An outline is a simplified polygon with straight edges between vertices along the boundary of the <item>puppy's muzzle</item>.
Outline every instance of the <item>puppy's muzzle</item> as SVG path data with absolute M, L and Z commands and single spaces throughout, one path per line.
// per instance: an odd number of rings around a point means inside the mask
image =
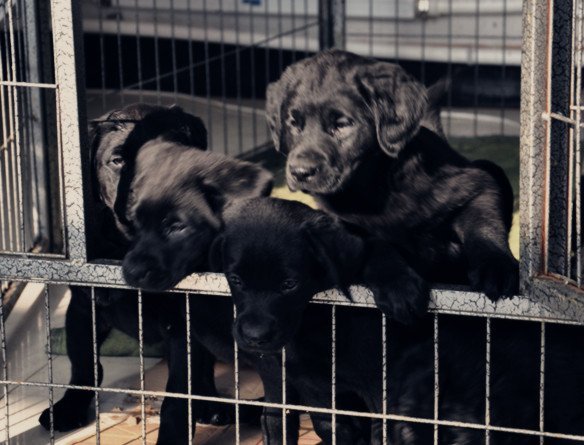
M 150 288 L 156 285 L 158 282 L 163 280 L 163 274 L 159 271 L 160 267 L 157 260 L 153 257 L 147 256 L 133 257 L 129 256 L 124 260 L 122 268 L 123 275 L 126 282 L 132 286 L 140 288 Z
M 244 346 L 247 346 L 252 349 L 258 349 L 260 350 L 269 346 L 274 339 L 275 331 L 273 324 L 267 321 L 263 322 L 257 322 L 253 320 L 246 320 L 244 319 L 239 322 L 236 327 L 239 339 L 243 342 Z
M 289 173 L 294 179 L 296 181 L 300 183 L 310 182 L 312 180 L 318 175 L 326 161 L 326 159 L 319 153 L 315 150 L 311 149 L 306 149 L 290 153 L 288 163 Z

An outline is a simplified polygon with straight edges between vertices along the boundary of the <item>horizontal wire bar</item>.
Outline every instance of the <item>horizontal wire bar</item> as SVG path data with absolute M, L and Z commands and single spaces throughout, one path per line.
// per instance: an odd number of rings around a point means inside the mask
M 55 89 L 59 88 L 58 84 L 41 83 L 33 82 L 11 81 L 0 81 L 0 86 L 6 86 L 21 87 L 34 88 Z
M 492 425 L 487 426 L 482 424 L 447 420 L 437 420 L 394 414 L 371 413 L 347 410 L 325 408 L 292 404 L 273 403 L 262 401 L 206 396 L 192 395 L 162 391 L 140 390 L 77 385 L 9 380 L 0 380 L 0 385 L 6 385 L 68 389 L 72 389 L 144 396 L 159 397 L 169 397 L 204 401 L 252 406 L 327 414 L 334 414 L 342 416 L 350 416 L 374 419 L 382 419 L 405 422 L 461 428 L 507 433 L 580 441 L 584 443 L 584 436 L 568 434 L 546 432 L 517 428 L 503 427 Z
M 546 112 L 542 113 L 542 120 L 549 122 L 553 119 L 569 124 L 571 127 L 575 127 L 579 125 L 582 128 L 584 128 L 584 123 L 580 123 L 578 122 L 574 119 L 569 118 L 558 113 L 550 113 Z

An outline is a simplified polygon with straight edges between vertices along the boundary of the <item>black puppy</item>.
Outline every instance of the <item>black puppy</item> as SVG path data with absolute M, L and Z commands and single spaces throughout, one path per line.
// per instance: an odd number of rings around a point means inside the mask
M 387 287 L 386 266 L 384 241 L 397 243 L 410 264 L 427 280 L 458 283 L 470 282 L 472 289 L 483 292 L 493 299 L 514 295 L 518 290 L 518 264 L 508 248 L 508 235 L 511 224 L 513 194 L 509 183 L 501 168 L 487 161 L 470 161 L 455 152 L 439 134 L 436 125 L 425 123 L 426 116 L 437 116 L 429 108 L 426 89 L 399 66 L 332 49 L 296 63 L 286 69 L 279 81 L 269 85 L 267 92 L 267 116 L 276 149 L 287 155 L 286 176 L 289 188 L 302 190 L 314 196 L 321 208 L 364 230 L 368 235 L 380 238 L 365 268 L 365 280 L 374 292 L 379 306 L 397 319 L 404 319 L 404 307 L 415 313 L 422 313 L 426 308 L 421 299 L 412 299 L 402 292 L 403 301 L 396 300 L 397 296 L 381 296 L 380 287 Z
M 193 151 L 200 152 L 208 147 L 205 127 L 200 119 L 185 112 L 178 107 L 161 107 L 144 104 L 133 104 L 122 109 L 113 111 L 90 123 L 91 168 L 97 230 L 90 241 L 98 258 L 122 259 L 132 240 L 131 227 L 113 211 L 119 195 L 120 179 L 126 171 L 126 167 L 144 143 L 153 138 L 185 144 Z M 186 332 L 183 314 L 185 303 L 184 298 L 174 295 L 143 294 L 144 343 L 149 344 L 165 340 L 170 366 L 168 391 L 186 392 L 187 373 L 186 352 Z M 72 367 L 71 385 L 92 385 L 94 381 L 93 360 L 91 289 L 82 287 L 71 287 L 71 299 L 66 316 L 67 351 Z M 135 292 L 101 289 L 95 289 L 97 351 L 113 327 L 135 338 L 138 333 L 138 310 Z M 54 407 L 54 428 L 58 431 L 67 431 L 84 425 L 88 420 L 88 409 L 94 394 L 90 391 L 67 390 L 64 396 Z M 214 358 L 193 337 L 192 348 L 193 392 L 216 396 L 213 373 Z M 162 409 L 159 443 L 173 443 L 186 442 L 187 412 L 179 412 L 168 405 L 174 403 L 165 401 Z M 203 422 L 224 423 L 231 421 L 232 413 L 223 405 L 201 403 L 197 408 L 197 414 Z M 47 408 L 38 420 L 46 429 L 50 428 L 50 412 Z M 99 384 L 104 374 L 99 363 Z
M 128 222 L 132 227 L 134 240 L 124 258 L 122 268 L 124 277 L 130 285 L 150 291 L 162 291 L 173 287 L 183 278 L 193 272 L 208 271 L 208 251 L 222 225 L 221 213 L 225 205 L 236 200 L 270 194 L 273 179 L 269 172 L 253 164 L 218 154 L 193 150 L 189 147 L 159 138 L 144 144 L 137 153 L 126 211 Z M 231 302 L 225 298 L 198 296 L 192 295 L 190 299 L 191 331 L 194 337 L 216 357 L 227 362 L 233 362 L 233 339 L 230 332 L 230 327 L 233 316 Z M 188 406 L 185 400 L 166 397 L 162 406 L 177 414 L 185 423 L 188 418 L 184 415 Z M 185 380 L 170 378 L 168 391 L 186 392 Z M 258 408 L 240 408 L 241 420 L 259 414 Z M 183 436 L 176 436 L 174 443 L 186 443 Z M 201 390 L 194 390 L 194 394 L 211 395 Z M 197 415 L 197 404 L 193 412 Z M 163 301 L 168 302 L 168 294 Z
M 225 272 L 237 311 L 233 331 L 240 348 L 266 360 L 286 347 L 287 403 L 326 408 L 332 407 L 331 308 L 321 304 L 308 304 L 315 293 L 333 287 L 344 289 L 359 276 L 363 257 L 363 240 L 349 232 L 334 218 L 296 202 L 258 198 L 232 204 L 224 213 L 225 230 L 213 245 L 211 259 L 217 269 Z M 491 425 L 539 430 L 539 325 L 533 324 L 535 335 L 531 339 L 516 323 L 494 327 L 490 379 Z M 381 316 L 375 309 L 336 307 L 336 408 L 383 413 L 382 342 Z M 439 419 L 483 424 L 485 420 L 485 328 L 475 320 L 453 317 L 440 323 L 440 378 Z M 411 329 L 395 323 L 388 326 L 387 413 L 431 419 L 434 415 L 434 372 L 432 319 Z M 584 431 L 584 354 L 572 334 L 548 337 L 546 361 L 546 431 L 580 434 Z M 336 415 L 336 437 L 339 444 L 382 443 L 382 423 Z M 391 444 L 425 445 L 433 442 L 433 426 L 392 420 L 388 425 L 388 439 Z M 439 444 L 473 445 L 484 442 L 484 430 L 440 427 Z M 265 422 L 265 444 L 281 443 L 281 411 L 267 410 Z M 311 417 L 316 431 L 325 444 L 332 443 L 332 416 L 312 413 Z M 540 443 L 537 437 L 492 433 L 491 444 L 522 445 Z M 262 379 L 269 384 L 266 390 L 266 400 L 281 400 L 281 393 L 271 393 L 273 381 L 281 378 L 282 370 L 276 367 L 259 369 Z
M 193 150 L 186 146 L 157 139 L 143 145 L 136 158 L 136 165 L 127 212 L 135 231 L 135 239 L 123 262 L 124 277 L 130 285 L 149 290 L 165 290 L 171 288 L 187 275 L 195 271 L 205 271 L 209 248 L 221 226 L 221 213 L 224 206 L 234 200 L 269 195 L 272 185 L 272 175 L 267 171 L 251 163 L 218 154 Z

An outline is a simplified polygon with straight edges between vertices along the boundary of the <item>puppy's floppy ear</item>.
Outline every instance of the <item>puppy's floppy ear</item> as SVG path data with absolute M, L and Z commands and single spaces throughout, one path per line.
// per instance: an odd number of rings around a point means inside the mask
M 364 65 L 358 69 L 355 79 L 359 90 L 369 107 L 374 119 L 378 141 L 381 148 L 391 157 L 396 157 L 410 139 L 417 133 L 427 107 L 426 88 L 410 76 L 399 65 L 383 62 L 378 62 L 368 65 Z
M 207 131 L 202 119 L 184 111 L 181 107 L 174 105 L 168 108 L 176 122 L 173 134 L 173 140 L 188 146 L 194 146 L 205 151 L 208 148 Z
M 321 263 L 333 285 L 339 288 L 347 297 L 351 298 L 348 288 L 350 281 L 360 271 L 363 261 L 364 243 L 361 238 L 349 232 L 338 219 L 323 214 L 302 224 L 301 230 L 311 245 L 317 259 Z
M 219 273 L 223 271 L 224 262 L 223 261 L 224 239 L 224 235 L 218 235 L 214 240 L 211 245 L 209 252 L 209 261 L 210 271 Z
M 281 119 L 281 110 L 286 88 L 284 84 L 284 79 L 279 79 L 281 80 L 269 84 L 266 91 L 266 117 L 271 133 L 274 145 L 277 151 L 281 151 L 282 133 L 283 129 Z
M 256 197 L 267 196 L 271 193 L 273 182 L 273 175 L 263 168 L 250 162 L 240 160 L 225 156 L 204 171 L 202 180 L 200 183 L 205 192 L 205 196 L 213 210 L 219 212 L 223 210 L 226 204 L 234 200 L 247 199 Z

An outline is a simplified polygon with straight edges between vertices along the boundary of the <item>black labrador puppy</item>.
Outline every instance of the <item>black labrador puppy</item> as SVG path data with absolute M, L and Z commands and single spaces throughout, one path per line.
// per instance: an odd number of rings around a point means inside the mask
M 279 357 L 280 349 L 286 347 L 287 403 L 326 408 L 332 407 L 332 320 L 330 306 L 309 303 L 315 293 L 333 287 L 343 290 L 359 276 L 364 254 L 364 240 L 349 232 L 337 219 L 299 203 L 266 198 L 257 198 L 232 204 L 224 213 L 225 230 L 212 247 L 211 261 L 217 269 L 225 272 L 233 296 L 237 316 L 233 326 L 233 333 L 241 349 L 259 357 Z M 539 324 L 533 322 L 531 330 L 506 321 L 493 322 L 490 379 L 491 425 L 538 430 L 540 366 Z M 336 361 L 335 384 L 336 408 L 378 413 L 383 413 L 384 391 L 382 373 L 382 328 L 380 313 L 374 309 L 337 306 L 336 311 Z M 475 319 L 451 317 L 440 322 L 439 365 L 439 419 L 485 424 L 485 327 Z M 394 322 L 387 329 L 387 413 L 434 419 L 434 331 L 431 319 L 410 328 Z M 578 344 L 582 337 L 581 330 L 576 342 L 573 334 L 548 336 L 546 360 L 545 415 L 546 431 L 576 434 L 584 433 L 584 353 Z M 339 444 L 382 444 L 383 424 L 378 420 L 367 422 L 355 417 L 336 415 L 336 439 Z M 433 426 L 404 421 L 388 421 L 387 437 L 392 444 L 425 445 L 433 442 Z M 484 442 L 484 430 L 440 427 L 439 444 L 473 445 Z M 264 443 L 281 443 L 281 410 L 267 410 Z M 540 438 L 492 432 L 491 444 L 537 445 Z M 314 429 L 326 444 L 332 443 L 331 415 L 311 413 Z M 281 378 L 281 368 L 275 367 L 260 369 L 262 380 L 272 382 Z M 270 393 L 274 386 L 271 382 L 266 389 L 266 401 L 281 401 L 281 393 Z M 296 439 L 289 433 L 288 440 Z
M 132 286 L 149 291 L 162 291 L 172 288 L 184 277 L 194 272 L 208 271 L 208 254 L 211 244 L 222 227 L 221 212 L 226 205 L 235 200 L 268 195 L 272 186 L 272 175 L 259 166 L 219 154 L 199 151 L 184 145 L 158 138 L 145 143 L 137 153 L 125 212 L 133 234 L 133 241 L 124 258 L 122 268 L 125 280 Z M 233 318 L 232 303 L 226 298 L 191 295 L 189 300 L 191 317 L 191 335 L 216 357 L 226 362 L 233 362 L 233 339 L 229 330 Z M 174 434 L 174 443 L 187 443 L 183 431 L 186 426 L 188 405 L 186 400 L 166 397 L 162 407 L 175 414 L 175 424 L 181 419 L 181 435 Z M 166 391 L 187 393 L 186 379 L 170 375 Z M 253 416 L 261 413 L 256 407 L 240 407 L 240 419 L 253 421 Z M 213 395 L 204 389 L 194 388 L 193 393 L 199 395 Z M 165 295 L 164 304 L 170 301 L 171 295 Z M 198 415 L 196 403 L 193 414 Z M 186 341 L 184 333 L 181 340 Z
M 127 218 L 116 213 L 114 208 L 119 196 L 120 181 L 135 155 L 147 141 L 154 139 L 184 144 L 192 151 L 201 152 L 207 148 L 206 130 L 201 120 L 177 107 L 162 107 L 145 104 L 132 104 L 119 110 L 115 110 L 90 123 L 89 133 L 90 137 L 91 178 L 97 224 L 90 240 L 96 257 L 122 260 L 133 240 L 132 227 L 126 224 Z M 186 342 L 186 329 L 183 315 L 185 300 L 177 295 L 146 294 L 143 298 L 144 343 L 151 344 L 165 340 L 170 367 L 168 390 L 186 392 L 187 377 Z M 67 353 L 71 363 L 72 374 L 70 384 L 94 386 L 91 288 L 71 287 L 71 300 L 66 315 Z M 138 336 L 138 309 L 135 292 L 100 288 L 94 290 L 96 302 L 95 312 L 97 352 L 113 327 L 133 337 Z M 88 422 L 88 409 L 94 396 L 94 392 L 68 389 L 54 407 L 54 428 L 58 431 L 68 431 L 82 426 Z M 193 392 L 216 396 L 213 373 L 214 359 L 204 347 L 193 338 L 192 347 Z M 187 440 L 187 411 L 180 412 L 167 405 L 174 403 L 165 401 L 161 413 L 160 443 L 181 443 Z M 208 423 L 223 424 L 231 421 L 233 414 L 224 404 L 200 403 L 196 411 L 199 420 Z M 45 428 L 50 429 L 50 412 L 47 408 L 38 419 Z M 102 380 L 103 368 L 98 362 L 99 384 Z
M 364 278 L 375 293 L 378 305 L 396 319 L 407 321 L 408 313 L 421 314 L 426 308 L 423 300 L 410 298 L 405 293 L 401 302 L 394 296 L 381 295 L 378 285 L 389 282 L 386 276 L 385 243 L 397 243 L 409 263 L 427 280 L 456 283 L 470 283 L 472 289 L 486 293 L 491 299 L 514 295 L 518 290 L 518 264 L 508 247 L 508 235 L 511 224 L 513 199 L 512 189 L 502 169 L 488 161 L 469 161 L 450 147 L 436 124 L 437 115 L 427 101 L 427 89 L 398 66 L 338 50 L 330 50 L 290 65 L 277 82 L 270 84 L 267 91 L 267 117 L 276 149 L 287 156 L 286 176 L 289 189 L 299 189 L 313 195 L 322 209 L 360 228 L 367 234 L 380 240 L 370 255 Z

